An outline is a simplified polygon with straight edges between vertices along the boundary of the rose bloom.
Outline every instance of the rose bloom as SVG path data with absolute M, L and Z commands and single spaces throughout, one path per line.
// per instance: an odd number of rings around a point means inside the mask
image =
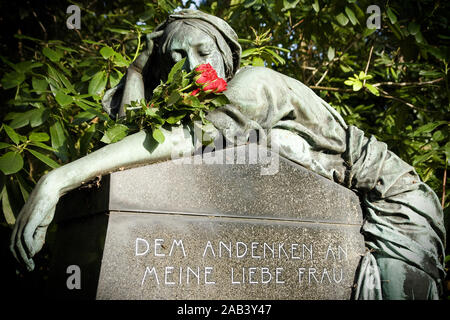
M 205 72 L 203 71 L 214 70 L 212 66 L 208 63 L 206 64 L 202 64 L 195 68 L 195 72 L 199 74 Z
M 195 96 L 201 91 L 200 88 L 198 88 L 194 90 L 190 93 L 191 96 Z
M 227 90 L 227 83 L 224 79 L 220 78 L 219 78 L 214 81 L 207 84 L 203 87 L 203 91 L 208 92 L 220 93 L 226 90 Z
M 219 77 L 214 69 L 209 69 L 211 70 L 206 70 L 201 73 L 200 75 L 195 78 L 196 83 L 202 85 L 213 81 L 217 79 Z

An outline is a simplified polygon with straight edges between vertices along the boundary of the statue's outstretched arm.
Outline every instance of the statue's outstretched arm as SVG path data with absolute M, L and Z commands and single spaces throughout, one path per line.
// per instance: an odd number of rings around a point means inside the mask
M 62 195 L 99 175 L 107 174 L 120 168 L 139 164 L 148 163 L 169 159 L 173 152 L 180 152 L 184 154 L 191 153 L 194 148 L 190 134 L 180 127 L 174 127 L 169 131 L 162 129 L 166 139 L 162 144 L 158 144 L 144 131 L 132 135 L 119 142 L 109 145 L 84 157 L 52 171 L 40 179 L 18 216 L 12 234 L 10 248 L 17 260 L 26 265 L 30 271 L 35 267 L 32 258 L 44 245 L 47 228 L 53 218 L 57 202 Z M 119 116 L 124 115 L 123 106 L 133 101 L 139 101 L 145 97 L 144 84 L 142 77 L 142 71 L 150 56 L 153 49 L 153 39 L 161 35 L 161 31 L 147 36 L 147 49 L 128 67 L 127 76 Z
M 131 135 L 116 143 L 108 145 L 84 157 L 65 165 L 50 172 L 41 178 L 30 195 L 28 200 L 19 214 L 12 233 L 10 249 L 18 261 L 26 265 L 30 271 L 35 267 L 32 258 L 42 247 L 45 241 L 46 230 L 53 218 L 57 202 L 62 195 L 99 175 L 107 174 L 120 168 L 146 163 L 150 163 L 169 159 L 174 151 L 188 154 L 193 152 L 194 147 L 190 133 L 181 127 L 172 127 L 171 131 L 162 129 L 165 136 L 165 141 L 159 145 L 152 137 L 150 133 L 143 131 Z

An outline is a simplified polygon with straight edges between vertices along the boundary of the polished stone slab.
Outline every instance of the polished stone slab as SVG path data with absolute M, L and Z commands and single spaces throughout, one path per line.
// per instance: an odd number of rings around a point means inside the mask
M 211 158 L 197 156 L 148 165 L 115 172 L 101 178 L 100 182 L 88 184 L 81 189 L 68 194 L 59 202 L 55 219 L 59 223 L 57 236 L 68 250 L 59 250 L 55 256 L 54 273 L 58 275 L 54 292 L 69 298 L 126 299 L 349 299 L 360 257 L 364 252 L 364 240 L 360 232 L 362 213 L 358 197 L 353 192 L 290 161 L 264 150 L 266 157 L 264 161 L 253 161 L 251 145 L 215 152 L 228 162 L 211 164 Z M 68 277 L 66 270 L 68 264 L 79 265 L 82 272 L 82 284 L 83 290 L 67 290 L 64 280 Z M 266 174 L 269 167 L 277 169 Z
M 150 214 L 115 212 L 110 214 L 110 218 L 97 294 L 97 299 L 280 299 L 350 299 L 356 269 L 364 249 L 362 237 L 357 226 L 332 224 L 270 220 L 250 218 L 212 217 L 189 215 Z

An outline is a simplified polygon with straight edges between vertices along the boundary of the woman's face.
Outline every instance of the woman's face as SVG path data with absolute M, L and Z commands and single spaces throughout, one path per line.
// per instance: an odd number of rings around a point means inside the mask
M 186 57 L 184 68 L 188 72 L 192 70 L 198 65 L 208 63 L 215 69 L 219 77 L 225 78 L 225 68 L 223 58 L 214 40 L 204 32 L 192 26 L 184 24 L 182 28 L 173 35 L 169 43 L 167 44 L 165 58 L 168 67 L 167 74 L 175 63 Z

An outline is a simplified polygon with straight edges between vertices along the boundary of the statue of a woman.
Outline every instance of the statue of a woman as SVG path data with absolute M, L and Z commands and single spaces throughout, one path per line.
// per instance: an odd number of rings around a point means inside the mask
M 235 33 L 225 21 L 199 11 L 184 10 L 172 15 L 148 37 L 148 48 L 130 67 L 119 85 L 106 93 L 103 102 L 104 107 L 112 117 L 124 115 L 124 106 L 132 101 L 148 98 L 160 80 L 165 80 L 173 64 L 185 57 L 185 68 L 189 71 L 199 64 L 210 63 L 217 71 L 219 76 L 229 81 L 226 95 L 231 103 L 211 112 L 207 116 L 216 131 L 228 139 L 238 138 L 235 144 L 247 143 L 250 130 L 265 132 L 268 145 L 277 148 L 280 154 L 325 177 L 358 192 L 364 209 L 364 221 L 362 229 L 368 251 L 361 261 L 357 276 L 354 297 L 360 299 L 439 299 L 445 272 L 443 266 L 445 235 L 442 210 L 436 195 L 419 177 L 413 168 L 387 149 L 386 144 L 378 141 L 373 136 L 368 138 L 356 127 L 348 126 L 336 111 L 307 87 L 298 81 L 267 68 L 259 67 L 247 67 L 239 69 L 241 49 Z M 43 247 L 47 228 L 52 220 L 59 197 L 94 177 L 114 171 L 122 167 L 167 160 L 175 152 L 189 154 L 194 152 L 193 139 L 188 128 L 173 127 L 163 130 L 166 140 L 159 145 L 147 132 L 142 131 L 50 172 L 39 181 L 17 219 L 11 241 L 11 249 L 15 257 L 30 269 L 34 268 L 32 257 Z

